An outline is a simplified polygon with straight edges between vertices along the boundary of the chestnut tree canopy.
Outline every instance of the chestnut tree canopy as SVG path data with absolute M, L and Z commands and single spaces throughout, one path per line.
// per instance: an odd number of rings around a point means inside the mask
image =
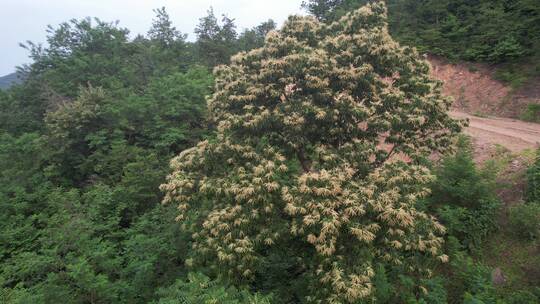
M 447 258 L 442 251 L 444 227 L 431 216 L 416 208 L 418 200 L 429 194 L 428 185 L 433 176 L 420 160 L 435 152 L 445 152 L 463 123 L 447 116 L 451 101 L 441 94 L 441 84 L 429 77 L 429 64 L 412 48 L 400 46 L 388 34 L 385 4 L 377 2 L 351 12 L 332 24 L 324 24 L 311 17 L 291 16 L 280 30 L 268 33 L 263 47 L 233 56 L 231 64 L 215 68 L 215 92 L 208 100 L 210 118 L 217 127 L 216 135 L 183 152 L 171 161 L 172 172 L 161 188 L 165 193 L 164 203 L 178 204 L 178 220 L 192 235 L 193 254 L 189 262 L 227 275 L 235 282 L 263 282 L 278 258 L 288 261 L 279 276 L 290 282 L 300 277 L 307 290 L 304 302 L 351 303 L 374 297 L 373 279 L 376 265 L 382 264 L 400 268 L 419 277 L 429 274 L 434 261 L 446 262 Z

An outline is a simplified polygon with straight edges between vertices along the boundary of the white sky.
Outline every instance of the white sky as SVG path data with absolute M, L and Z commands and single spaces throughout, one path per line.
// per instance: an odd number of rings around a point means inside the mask
M 119 27 L 129 28 L 132 37 L 139 33 L 146 33 L 150 27 L 154 14 L 152 9 L 165 6 L 175 26 L 182 32 L 188 34 L 188 39 L 192 41 L 195 37 L 193 30 L 198 23 L 199 18 L 205 16 L 208 8 L 212 6 L 216 15 L 226 14 L 229 18 L 234 18 L 239 32 L 243 29 L 252 27 L 270 18 L 280 25 L 286 19 L 288 15 L 302 13 L 300 7 L 302 0 L 0 0 L 0 76 L 13 72 L 16 66 L 29 62 L 27 51 L 19 47 L 19 43 L 28 40 L 39 43 L 45 42 L 46 28 L 49 24 L 55 26 L 62 22 L 67 21 L 73 18 L 96 17 L 104 21 L 120 21 Z

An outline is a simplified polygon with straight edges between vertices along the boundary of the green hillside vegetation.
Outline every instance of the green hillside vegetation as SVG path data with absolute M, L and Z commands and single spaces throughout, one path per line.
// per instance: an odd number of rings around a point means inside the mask
M 322 22 L 312 16 L 291 16 L 278 31 L 272 20 L 238 33 L 233 20 L 209 10 L 195 30 L 197 38 L 193 43 L 174 27 L 164 8 L 155 10 L 154 21 L 147 34 L 130 38 L 128 29 L 97 19 L 72 20 L 48 29 L 47 47 L 26 42 L 32 63 L 19 69 L 26 81 L 0 92 L 0 303 L 223 303 L 227 304 L 310 303 L 538 303 L 540 299 L 540 264 L 529 255 L 539 242 L 540 193 L 540 150 L 528 171 L 526 202 L 507 209 L 496 195 L 498 166 L 474 164 L 470 140 L 458 134 L 464 124 L 447 116 L 451 100 L 441 94 L 441 83 L 429 78 L 427 62 L 413 48 L 399 46 L 388 33 L 385 4 L 377 3 L 349 12 L 338 22 Z M 491 280 L 493 245 L 516 247 L 515 257 L 526 262 L 529 273 L 508 267 L 508 284 L 497 286 Z M 499 215 L 507 213 L 508 223 L 502 232 L 499 226 Z M 444 156 L 438 162 L 428 160 L 433 151 Z M 311 10 L 318 19 L 331 20 Z M 515 60 L 505 55 L 496 60 Z
M 540 6 L 537 0 L 447 0 L 386 0 L 388 7 L 388 21 L 390 30 L 394 38 L 403 44 L 415 46 L 420 52 L 443 56 L 450 60 L 463 60 L 496 64 L 499 68 L 498 77 L 516 86 L 525 83 L 528 79 L 540 76 Z M 320 20 L 329 21 L 336 20 L 345 13 L 373 1 L 369 0 L 305 0 L 303 6 Z

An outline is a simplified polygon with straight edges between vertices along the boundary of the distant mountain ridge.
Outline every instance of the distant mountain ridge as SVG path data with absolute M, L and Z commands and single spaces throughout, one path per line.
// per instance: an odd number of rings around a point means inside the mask
M 22 80 L 19 78 L 17 73 L 15 72 L 1 77 L 0 78 L 0 89 L 7 89 L 13 85 L 21 83 Z

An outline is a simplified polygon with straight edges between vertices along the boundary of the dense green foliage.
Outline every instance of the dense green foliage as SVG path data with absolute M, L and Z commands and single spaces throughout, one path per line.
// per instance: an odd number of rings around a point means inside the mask
M 472 156 L 472 145 L 467 137 L 461 137 L 456 145 L 458 149 L 456 153 L 443 159 L 435 172 L 437 179 L 432 187 L 431 206 L 439 216 L 442 222 L 448 230 L 449 234 L 459 239 L 466 248 L 473 249 L 481 244 L 482 240 L 490 234 L 496 227 L 496 216 L 500 204 L 495 193 L 496 188 L 495 172 L 488 166 L 482 170 L 477 169 Z
M 448 230 L 446 241 L 446 250 L 450 257 L 450 263 L 439 269 L 438 274 L 447 293 L 447 297 L 443 303 L 536 303 L 540 298 L 540 290 L 523 286 L 518 287 L 523 290 L 504 292 L 499 292 L 492 282 L 492 269 L 472 258 L 482 254 L 483 245 L 487 239 L 496 238 L 497 228 L 501 205 L 495 193 L 497 187 L 496 178 L 496 172 L 489 162 L 480 168 L 473 162 L 472 146 L 469 138 L 463 136 L 458 139 L 456 152 L 444 157 L 434 168 L 437 177 L 432 186 L 432 195 L 422 204 L 422 208 L 427 208 L 435 212 Z M 539 215 L 537 206 L 526 204 L 519 204 L 510 209 L 510 215 L 509 222 L 513 236 L 517 234 L 527 239 L 538 231 Z M 426 303 L 438 303 L 434 301 Z
M 55 28 L 49 27 L 48 47 L 26 43 L 34 63 L 21 69 L 28 81 L 0 94 L 2 109 L 0 123 L 0 229 L 0 277 L 1 303 L 146 303 L 160 296 L 156 291 L 185 278 L 184 259 L 188 245 L 188 237 L 174 221 L 174 208 L 160 206 L 161 194 L 158 187 L 165 177 L 169 160 L 176 154 L 200 140 L 208 133 L 205 96 L 211 93 L 212 77 L 205 62 L 200 62 L 197 44 L 185 42 L 185 36 L 172 27 L 165 9 L 159 9 L 148 35 L 129 39 L 127 30 L 96 19 L 72 20 Z M 243 43 L 246 48 L 260 40 Z M 253 30 L 261 35 L 261 28 Z
M 527 176 L 527 201 L 532 202 L 536 202 L 540 203 L 540 148 L 536 152 L 536 158 L 534 164 L 528 169 Z
M 460 140 L 457 151 L 431 166 L 424 158 L 433 150 L 445 150 L 459 125 L 447 116 L 448 100 L 439 94 L 440 84 L 426 77 L 427 65 L 413 50 L 396 46 L 386 32 L 384 6 L 378 5 L 349 14 L 349 23 L 320 24 L 312 18 L 292 17 L 278 33 L 272 20 L 238 34 L 232 19 L 223 16 L 219 22 L 211 9 L 199 22 L 195 43 L 174 28 L 165 8 L 155 10 L 156 17 L 148 34 L 130 38 L 128 29 L 96 19 L 73 20 L 48 29 L 47 47 L 25 42 L 33 63 L 19 69 L 26 81 L 0 93 L 0 303 L 297 303 L 323 301 L 366 303 L 538 303 L 540 292 L 528 285 L 502 292 L 491 283 L 491 270 L 474 255 L 493 234 L 500 205 L 495 195 L 494 172 L 488 167 L 478 168 L 473 161 L 469 142 Z M 509 222 L 526 243 L 538 241 L 540 155 L 528 174 L 527 202 L 510 209 Z M 428 20 L 412 16 L 403 30 L 416 24 L 421 31 L 396 37 L 426 50 L 435 46 L 462 59 L 469 50 L 451 39 L 475 40 L 474 35 L 492 35 L 485 26 L 462 32 L 459 37 L 430 40 Z M 536 33 L 536 7 L 526 10 L 527 1 L 515 1 L 529 15 L 496 20 L 511 30 L 523 55 L 534 49 L 525 39 Z M 473 19 L 484 20 L 484 1 L 439 3 L 441 25 L 457 13 L 461 27 L 470 28 Z M 309 7 L 318 18 L 330 20 L 364 1 L 316 1 L 320 7 Z M 164 182 L 167 197 L 178 204 L 181 187 L 199 187 L 199 192 L 190 193 L 192 209 L 179 211 L 176 204 L 162 205 Z M 509 60 L 516 49 L 511 43 L 497 56 L 471 43 L 478 60 Z M 433 10 L 434 0 L 402 12 L 406 13 Z M 404 5 L 410 1 L 390 1 L 390 25 L 395 30 L 394 3 Z M 394 155 L 408 156 L 413 163 L 391 161 Z M 177 182 L 182 178 L 193 178 L 193 185 Z M 379 146 L 384 135 L 387 147 Z
M 510 209 L 510 222 L 516 233 L 516 235 L 533 240 L 537 240 L 540 239 L 540 203 L 536 202 L 529 202 L 515 206 Z
M 386 0 L 389 12 L 389 25 L 392 33 L 397 40 L 405 44 L 416 46 L 420 51 L 443 56 L 452 59 L 463 59 L 476 61 L 503 62 L 530 55 L 540 55 L 540 7 L 537 0 L 447 0 Z M 321 20 L 335 20 L 345 13 L 373 1 L 371 0 L 310 0 L 304 2 L 304 6 L 311 13 Z
M 212 281 L 207 277 L 201 274 L 190 273 L 188 276 L 188 281 L 179 280 L 174 284 L 164 289 L 159 289 L 158 294 L 160 297 L 158 304 L 190 304 L 205 303 L 250 304 L 270 304 L 272 298 L 268 296 L 253 295 L 245 290 L 238 290 L 233 287 L 225 287 L 218 282 Z
M 540 123 L 540 104 L 536 104 L 532 103 L 527 105 L 527 106 L 523 112 L 520 116 L 521 119 L 527 121 L 533 122 Z
M 533 240 L 540 240 L 540 148 L 536 153 L 535 163 L 528 169 L 527 176 L 527 181 L 526 202 L 512 207 L 510 210 L 510 222 L 517 235 L 521 237 Z

